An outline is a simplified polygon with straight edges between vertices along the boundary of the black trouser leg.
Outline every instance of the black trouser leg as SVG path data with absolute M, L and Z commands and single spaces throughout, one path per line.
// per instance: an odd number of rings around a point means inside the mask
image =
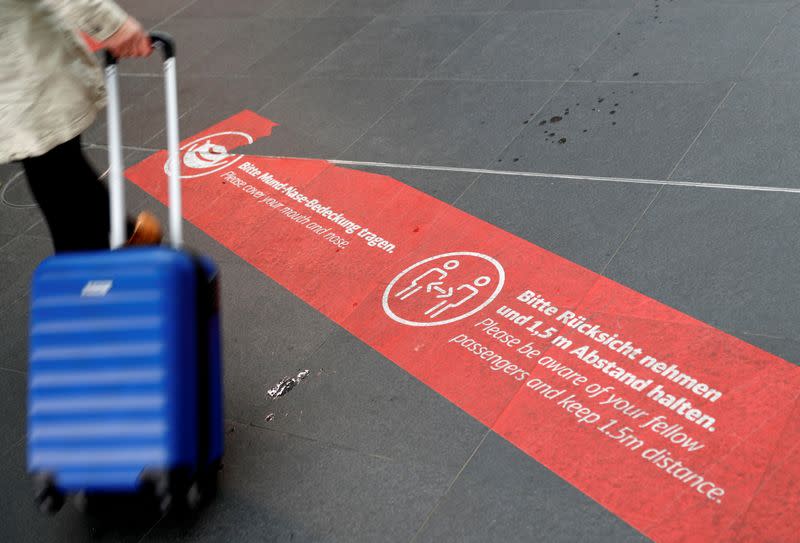
M 51 234 L 55 252 L 108 249 L 110 224 L 108 191 L 84 156 L 80 144 L 80 137 L 76 137 L 41 156 L 26 159 L 22 161 L 31 191 L 43 213 Z

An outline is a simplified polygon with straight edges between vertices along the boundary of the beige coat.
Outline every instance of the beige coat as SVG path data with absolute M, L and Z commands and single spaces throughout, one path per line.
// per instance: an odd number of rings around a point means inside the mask
M 92 122 L 105 100 L 102 72 L 94 56 L 76 34 L 79 29 L 98 41 L 103 41 L 117 31 L 128 15 L 111 0 L 0 0 L 0 164 L 42 154 L 82 133 Z

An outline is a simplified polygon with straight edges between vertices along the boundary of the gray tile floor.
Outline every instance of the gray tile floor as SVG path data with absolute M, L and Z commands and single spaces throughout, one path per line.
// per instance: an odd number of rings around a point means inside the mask
M 392 163 L 401 167 L 362 168 L 390 175 L 493 224 L 681 310 L 794 363 L 800 363 L 800 316 L 795 299 L 800 249 L 798 202 L 800 64 L 794 51 L 800 29 L 800 13 L 793 2 L 737 0 L 125 0 L 122 4 L 149 26 L 172 32 L 178 38 L 183 129 L 189 135 L 246 107 L 282 123 L 275 136 L 254 145 L 248 152 Z M 189 244 L 215 257 L 223 269 L 226 344 L 227 452 L 220 499 L 197 519 L 85 519 L 67 508 L 54 520 L 34 513 L 23 466 L 28 276 L 50 249 L 46 228 L 14 165 L 0 165 L 0 333 L 0 402 L 4 415 L 0 443 L 0 539 L 7 541 L 604 541 L 638 541 L 644 538 L 607 511 L 191 226 L 186 233 Z M 133 164 L 164 145 L 158 60 L 123 64 L 126 159 Z M 264 387 L 300 367 L 312 369 L 308 380 L 278 403 L 265 400 Z M 103 119 L 84 136 L 93 162 L 105 169 Z M 151 208 L 163 218 L 165 209 L 136 187 L 129 188 L 130 209 Z M 502 170 L 502 174 L 445 170 L 449 167 Z M 444 171 L 415 170 L 418 165 L 441 166 Z M 757 186 L 788 190 L 759 193 Z

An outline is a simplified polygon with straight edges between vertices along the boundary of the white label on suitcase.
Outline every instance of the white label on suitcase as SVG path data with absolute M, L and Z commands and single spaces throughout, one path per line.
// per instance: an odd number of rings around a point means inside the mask
M 81 292 L 81 297 L 101 297 L 107 295 L 113 285 L 113 280 L 91 280 L 86 283 Z

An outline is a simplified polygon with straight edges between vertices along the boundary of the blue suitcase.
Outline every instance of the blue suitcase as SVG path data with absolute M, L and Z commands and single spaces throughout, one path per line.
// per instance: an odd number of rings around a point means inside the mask
M 165 53 L 165 78 L 170 166 L 170 235 L 173 248 L 120 248 L 124 240 L 124 205 L 116 61 L 107 55 L 108 116 L 113 250 L 57 255 L 42 262 L 33 277 L 30 323 L 27 454 L 28 472 L 33 476 L 37 503 L 44 512 L 57 512 L 67 496 L 85 497 L 151 494 L 163 511 L 172 505 L 213 494 L 223 451 L 221 355 L 217 268 L 211 260 L 181 251 L 180 175 L 174 47 L 169 36 L 154 34 L 152 39 Z

